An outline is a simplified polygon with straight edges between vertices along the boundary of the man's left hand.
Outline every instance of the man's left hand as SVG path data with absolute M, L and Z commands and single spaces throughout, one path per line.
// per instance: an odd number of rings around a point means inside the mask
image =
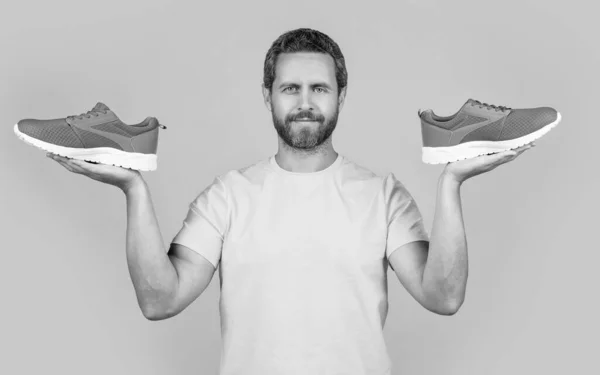
M 450 177 L 460 184 L 466 180 L 477 175 L 490 171 L 503 164 L 513 160 L 525 151 L 535 146 L 534 142 L 515 149 L 489 155 L 483 155 L 473 158 L 447 163 L 443 173 L 444 174 Z

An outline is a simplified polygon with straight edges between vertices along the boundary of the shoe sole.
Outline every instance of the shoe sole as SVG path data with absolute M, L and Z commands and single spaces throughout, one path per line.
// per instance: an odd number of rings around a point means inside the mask
M 461 160 L 473 158 L 483 155 L 503 152 L 511 149 L 515 149 L 532 142 L 542 137 L 558 124 L 561 120 L 561 114 L 557 112 L 557 119 L 553 122 L 534 132 L 515 139 L 502 141 L 472 141 L 449 147 L 422 147 L 422 159 L 424 163 L 431 164 L 439 164 L 453 162 Z
M 147 154 L 131 152 L 127 152 L 113 148 L 107 147 L 101 147 L 85 149 L 86 148 L 73 148 L 61 146 L 46 142 L 40 140 L 29 136 L 19 131 L 18 124 L 15 124 L 14 129 L 15 134 L 23 141 L 28 144 L 54 154 L 75 159 L 122 167 L 142 171 L 153 171 L 157 169 L 157 156 L 154 154 Z

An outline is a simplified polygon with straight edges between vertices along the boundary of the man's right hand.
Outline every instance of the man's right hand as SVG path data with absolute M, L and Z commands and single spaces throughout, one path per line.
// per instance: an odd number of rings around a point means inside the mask
M 81 160 L 64 157 L 50 152 L 46 155 L 56 161 L 70 171 L 76 173 L 85 175 L 95 180 L 115 186 L 126 192 L 130 188 L 138 182 L 143 181 L 143 177 L 139 171 L 131 169 L 110 165 L 89 162 Z

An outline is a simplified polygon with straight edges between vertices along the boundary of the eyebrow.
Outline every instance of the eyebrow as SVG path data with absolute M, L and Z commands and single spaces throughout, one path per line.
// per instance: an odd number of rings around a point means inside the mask
M 330 85 L 325 82 L 317 82 L 310 85 L 311 88 L 317 87 L 319 86 L 324 87 L 330 90 L 334 90 L 333 89 Z M 296 83 L 292 82 L 282 82 L 278 87 L 279 89 L 285 87 L 283 86 L 300 87 L 300 85 Z

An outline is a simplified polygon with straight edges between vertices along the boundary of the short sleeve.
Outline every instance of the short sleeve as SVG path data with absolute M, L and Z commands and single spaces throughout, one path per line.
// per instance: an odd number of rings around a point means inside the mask
M 216 177 L 212 184 L 205 188 L 189 205 L 189 210 L 181 228 L 172 241 L 185 246 L 198 253 L 212 263 L 216 269 L 220 260 L 223 242 L 228 221 L 228 199 L 225 185 L 219 177 Z
M 386 254 L 388 258 L 398 247 L 411 242 L 422 240 L 429 241 L 429 236 L 424 225 L 423 218 L 415 200 L 401 182 L 392 173 L 384 179 L 384 189 L 387 207 L 388 229 L 386 248 Z

